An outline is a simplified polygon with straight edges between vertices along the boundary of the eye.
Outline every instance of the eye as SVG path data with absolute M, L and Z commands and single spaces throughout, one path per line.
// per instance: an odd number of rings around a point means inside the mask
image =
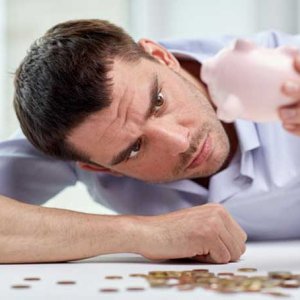
M 137 141 L 132 148 L 130 153 L 128 157 L 128 159 L 133 158 L 139 153 L 141 146 L 142 142 L 141 139 L 138 139 Z
M 154 113 L 155 114 L 156 112 L 160 110 L 160 109 L 163 105 L 165 101 L 163 93 L 161 91 L 157 94 L 157 98 L 155 102 Z

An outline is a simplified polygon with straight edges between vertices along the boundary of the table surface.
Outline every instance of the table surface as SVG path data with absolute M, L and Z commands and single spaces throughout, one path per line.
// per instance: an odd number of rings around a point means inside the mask
M 132 300 L 139 299 L 147 300 L 160 299 L 244 299 L 274 299 L 278 297 L 256 293 L 221 294 L 199 288 L 191 291 L 179 291 L 175 288 L 156 289 L 150 288 L 145 279 L 129 277 L 131 273 L 142 273 L 146 274 L 150 271 L 163 270 L 188 270 L 202 268 L 208 269 L 212 272 L 236 272 L 239 267 L 253 267 L 259 269 L 254 275 L 265 275 L 269 271 L 289 271 L 300 274 L 300 241 L 286 241 L 284 242 L 270 242 L 248 243 L 246 252 L 239 262 L 222 265 L 201 264 L 196 262 L 180 261 L 167 261 L 154 263 L 136 255 L 128 254 L 105 255 L 75 262 L 42 264 L 20 264 L 0 265 L 0 294 L 2 299 L 119 299 L 128 299 Z M 300 299 L 300 288 L 298 289 L 280 289 L 291 295 L 288 299 Z M 109 287 L 118 288 L 120 292 L 114 293 L 103 293 L 98 290 Z M 32 287 L 28 289 L 14 289 L 10 287 L 15 284 L 28 284 Z M 56 282 L 61 280 L 69 280 L 76 281 L 75 285 L 60 285 Z M 114 280 L 104 279 L 109 275 L 118 275 L 123 276 L 122 280 Z M 145 291 L 126 291 L 126 287 L 137 287 L 144 287 Z M 38 277 L 42 280 L 32 282 L 24 281 L 24 277 Z

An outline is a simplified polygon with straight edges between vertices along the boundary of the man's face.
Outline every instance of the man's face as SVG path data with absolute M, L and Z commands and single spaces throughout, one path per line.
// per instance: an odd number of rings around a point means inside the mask
M 131 64 L 117 60 L 115 62 L 111 74 L 113 81 L 113 100 L 110 106 L 90 116 L 81 124 L 71 132 L 68 140 L 78 149 L 90 155 L 90 160 L 112 171 L 148 182 L 166 182 L 189 178 L 206 177 L 216 172 L 221 168 L 229 153 L 229 141 L 222 125 L 219 121 L 204 89 L 200 89 L 202 84 L 196 85 L 191 76 L 180 67 L 163 62 L 159 63 L 144 59 L 137 63 Z

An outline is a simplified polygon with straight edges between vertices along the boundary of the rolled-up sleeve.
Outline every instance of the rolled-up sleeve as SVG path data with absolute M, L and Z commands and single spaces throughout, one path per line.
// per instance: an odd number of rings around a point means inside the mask
M 0 142 L 0 194 L 23 202 L 41 205 L 68 186 L 75 185 L 77 181 L 77 177 L 74 163 L 70 162 L 60 161 L 49 157 L 43 154 L 34 148 L 23 135 L 19 129 L 10 139 Z

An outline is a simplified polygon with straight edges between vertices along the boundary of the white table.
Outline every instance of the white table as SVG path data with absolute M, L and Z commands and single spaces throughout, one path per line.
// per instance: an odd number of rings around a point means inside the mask
M 124 299 L 136 300 L 173 299 L 252 299 L 279 299 L 272 296 L 252 293 L 246 294 L 220 294 L 198 288 L 192 291 L 179 291 L 175 288 L 161 289 L 150 288 L 146 280 L 142 278 L 134 278 L 127 276 L 132 273 L 146 273 L 156 270 L 188 270 L 200 268 L 206 268 L 215 273 L 223 271 L 234 272 L 241 267 L 254 267 L 259 270 L 254 275 L 264 275 L 269 271 L 289 271 L 300 274 L 300 241 L 289 241 L 285 242 L 248 243 L 247 250 L 239 262 L 222 265 L 202 265 L 196 262 L 188 262 L 180 263 L 171 261 L 159 263 L 150 262 L 139 256 L 130 254 L 106 255 L 75 262 L 48 264 L 34 264 L 0 265 L 0 299 L 37 299 L 41 300 L 52 299 Z M 300 299 L 300 289 L 286 289 L 283 291 L 293 295 L 289 299 Z M 119 287 L 119 293 L 103 293 L 98 290 L 105 287 Z M 31 289 L 11 289 L 12 284 L 31 284 Z M 125 289 L 131 286 L 139 286 L 146 287 L 145 291 L 132 292 Z M 76 280 L 76 285 L 57 285 L 58 280 Z M 123 275 L 123 280 L 109 280 L 104 277 L 108 275 Z M 41 281 L 30 282 L 22 280 L 26 277 L 40 277 Z

